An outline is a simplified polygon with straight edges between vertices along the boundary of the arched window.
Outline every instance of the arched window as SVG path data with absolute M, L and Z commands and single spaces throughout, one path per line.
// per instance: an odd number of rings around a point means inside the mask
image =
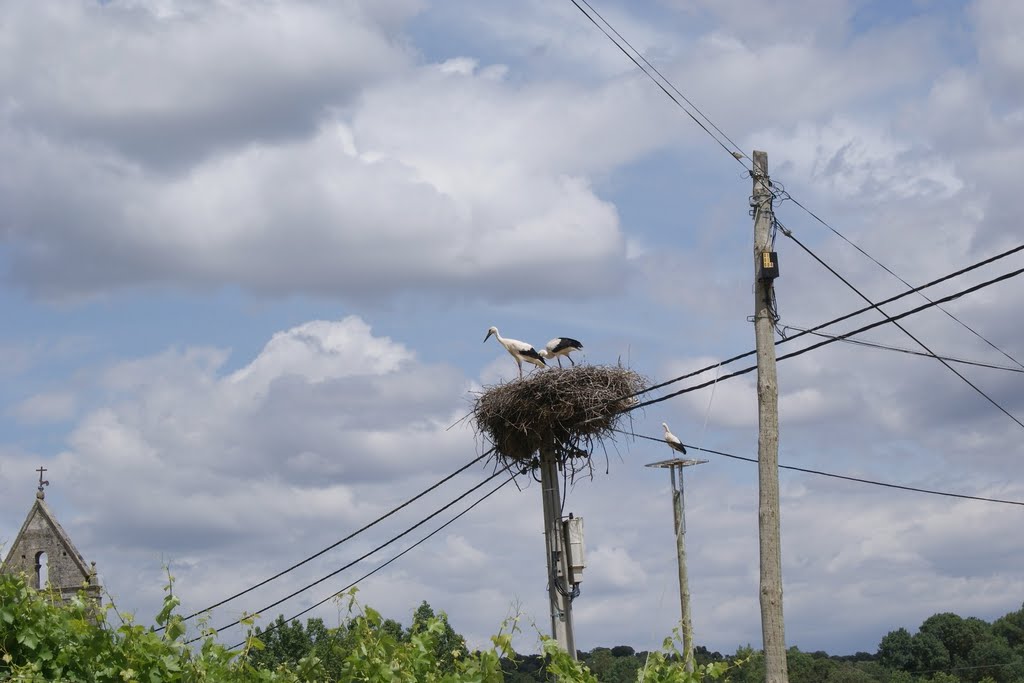
M 42 551 L 36 554 L 36 564 L 35 568 L 36 572 L 36 587 L 41 590 L 46 588 L 49 579 L 48 574 L 48 559 L 45 551 Z

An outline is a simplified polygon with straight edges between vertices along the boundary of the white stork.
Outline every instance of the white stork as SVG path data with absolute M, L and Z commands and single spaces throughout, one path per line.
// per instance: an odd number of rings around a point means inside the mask
M 561 368 L 560 356 L 566 356 L 574 367 L 574 362 L 569 354 L 574 351 L 582 349 L 583 347 L 582 343 L 574 339 L 566 337 L 558 337 L 549 341 L 544 349 L 538 352 L 542 357 L 547 358 L 555 357 L 558 361 L 559 367 Z
M 686 449 L 679 438 L 674 435 L 670 430 L 667 423 L 662 423 L 664 430 L 664 440 L 671 448 L 684 454 L 686 454 Z
M 522 360 L 541 367 L 547 366 L 544 358 L 529 344 L 519 340 L 503 338 L 499 333 L 497 327 L 490 327 L 484 340 L 485 343 L 493 334 L 498 341 L 516 361 L 519 369 L 519 377 L 522 378 Z

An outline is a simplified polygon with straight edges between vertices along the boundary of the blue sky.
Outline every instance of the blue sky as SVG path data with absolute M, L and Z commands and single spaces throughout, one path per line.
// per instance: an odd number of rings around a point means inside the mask
M 121 607 L 147 619 L 158 609 L 163 562 L 171 562 L 187 610 L 210 604 L 325 546 L 474 457 L 482 445 L 461 419 L 480 388 L 514 377 L 515 365 L 495 342 L 481 343 L 488 326 L 538 345 L 558 334 L 582 339 L 584 363 L 625 363 L 657 382 L 752 348 L 749 183 L 743 169 L 566 2 L 134 2 L 5 4 L 0 42 L 0 301 L 6 321 L 0 335 L 0 544 L 11 543 L 34 496 L 35 467 L 49 467 L 48 500 Z M 927 281 L 1018 243 L 1015 170 L 1024 160 L 1024 13 L 1010 0 L 899 3 L 795 0 L 766 7 L 746 1 L 595 2 L 595 7 L 746 152 L 767 150 L 771 175 L 798 199 L 910 283 Z M 808 650 L 873 651 L 887 631 L 947 610 L 990 619 L 1021 607 L 1023 550 L 1012 507 L 920 495 L 786 472 L 781 475 L 787 642 Z M 933 360 L 837 344 L 780 364 L 781 462 L 915 486 L 1024 501 L 1019 427 Z M 576 484 L 566 506 L 587 520 L 588 571 L 576 615 L 578 644 L 654 647 L 671 631 L 677 605 L 667 478 L 641 465 L 669 456 L 656 442 L 621 440 L 593 480 Z M 536 486 L 502 493 L 363 585 L 363 599 L 402 622 L 426 598 L 476 643 L 484 642 L 513 605 L 545 623 L 539 492 Z M 758 642 L 755 467 L 714 457 L 688 477 L 688 542 L 697 639 L 718 650 Z M 657 437 L 665 420 L 684 441 L 747 456 L 756 455 L 755 390 L 748 375 L 653 406 L 633 417 L 636 432 Z M 862 306 L 860 299 L 781 236 L 778 302 L 783 325 L 809 326 Z M 481 466 L 383 528 L 214 614 L 217 623 L 258 608 L 346 562 L 448 501 L 490 471 Z M 901 285 L 788 201 L 777 215 L 807 245 L 875 300 L 900 292 Z M 950 310 L 1018 360 L 1023 356 L 1015 279 L 949 305 Z M 908 319 L 907 326 L 940 354 L 1011 363 L 941 313 L 931 312 Z M 1018 418 L 1024 414 L 1019 374 L 971 367 L 963 372 Z M 1021 266 L 1020 255 L 936 289 L 940 296 Z M 264 616 L 296 613 L 343 583 L 326 583 Z M 913 342 L 884 327 L 866 338 L 903 347 Z M 528 628 L 519 648 L 537 646 Z

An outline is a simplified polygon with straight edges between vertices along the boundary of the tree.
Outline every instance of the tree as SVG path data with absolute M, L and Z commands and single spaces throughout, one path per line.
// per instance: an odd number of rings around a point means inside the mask
M 902 627 L 894 631 L 890 631 L 880 642 L 878 654 L 880 663 L 884 666 L 893 669 L 908 671 L 913 667 L 914 657 L 912 649 L 912 638 L 907 629 Z
M 273 670 L 279 667 L 293 668 L 302 660 L 311 655 L 319 659 L 328 675 L 333 678 L 340 674 L 342 665 L 352 646 L 348 638 L 347 630 L 343 627 L 329 629 L 320 618 L 309 618 L 304 626 L 297 619 L 286 623 L 283 615 L 279 615 L 266 629 L 255 628 L 253 635 L 263 643 L 263 649 L 255 648 L 247 654 L 247 660 L 253 667 Z
M 433 608 L 424 600 L 414 613 L 412 623 L 406 635 L 407 638 L 423 633 L 432 621 L 439 620 L 442 626 L 442 631 L 434 642 L 434 652 L 443 672 L 452 672 L 455 667 L 455 661 L 459 658 L 465 658 L 468 653 L 464 638 L 451 627 L 447 615 L 443 612 L 435 615 Z
M 990 627 L 986 622 L 973 617 L 965 619 L 951 612 L 934 614 L 922 623 L 919 632 L 934 635 L 944 646 L 950 657 L 950 665 L 955 667 L 966 665 L 970 652 L 978 641 L 989 632 Z
M 1015 648 L 1024 644 L 1024 604 L 1022 604 L 1022 608 L 1017 611 L 1009 613 L 998 619 L 992 624 L 992 632 L 1005 640 L 1009 646 Z
M 971 652 L 968 661 L 969 666 L 976 667 L 962 673 L 961 677 L 968 681 L 978 681 L 979 683 L 985 679 L 990 679 L 995 683 L 1013 683 L 1024 679 L 1024 661 L 1004 639 L 990 633 L 976 643 Z
M 946 669 L 950 667 L 950 656 L 942 642 L 934 634 L 926 632 L 919 632 L 912 637 L 911 648 L 913 659 L 912 670 L 917 671 L 930 671 Z

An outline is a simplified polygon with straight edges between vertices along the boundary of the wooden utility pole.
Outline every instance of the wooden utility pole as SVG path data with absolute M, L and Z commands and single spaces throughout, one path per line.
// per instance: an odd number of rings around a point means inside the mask
M 558 466 L 554 444 L 550 443 L 540 449 L 540 463 L 545 535 L 548 587 L 552 628 L 552 635 L 560 646 L 575 660 L 577 656 L 573 629 L 571 596 L 573 587 L 569 579 L 570 571 L 568 554 L 566 550 L 566 535 L 561 518 L 561 505 L 559 487 Z
M 684 653 L 684 667 L 687 672 L 694 672 L 693 638 L 685 544 L 685 503 L 683 473 L 684 467 L 707 463 L 707 460 L 683 459 L 676 458 L 649 464 L 645 466 L 670 469 L 673 501 L 674 525 L 677 552 Z M 677 469 L 678 471 L 678 487 L 677 484 Z
M 752 171 L 753 185 L 752 203 L 754 219 L 755 303 L 754 318 L 757 359 L 759 498 L 760 598 L 763 641 L 766 670 L 766 683 L 788 683 L 782 596 L 778 467 L 778 395 L 774 339 L 773 294 L 773 280 L 778 274 L 777 262 L 772 249 L 770 236 L 774 222 L 771 185 L 767 170 L 767 153 L 754 150 Z

